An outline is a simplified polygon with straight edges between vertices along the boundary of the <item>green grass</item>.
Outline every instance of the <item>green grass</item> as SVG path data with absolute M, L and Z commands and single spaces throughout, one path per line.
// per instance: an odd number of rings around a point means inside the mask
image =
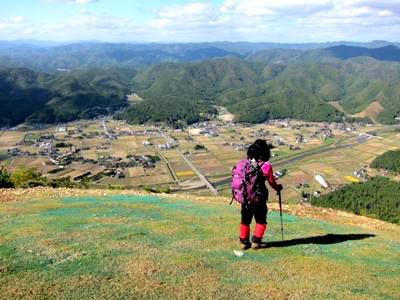
M 300 240 L 289 247 L 278 247 L 279 243 L 270 248 L 256 251 L 250 249 L 240 258 L 234 255 L 233 250 L 238 249 L 237 232 L 239 213 L 237 207 L 218 202 L 203 202 L 151 196 L 109 196 L 98 198 L 92 197 L 48 199 L 2 203 L 0 209 L 0 298 L 58 298 L 75 299 L 100 298 L 104 299 L 141 298 L 166 299 L 170 298 L 195 299 L 211 298 L 236 299 L 251 297 L 256 299 L 275 298 L 330 298 L 334 299 L 353 298 L 400 298 L 398 286 L 400 242 L 388 234 L 284 214 L 285 239 L 289 240 L 334 234 L 376 234 L 376 236 L 357 240 L 350 239 L 330 244 L 318 244 Z M 269 226 L 266 236 L 266 241 L 280 241 L 279 213 L 269 212 Z
M 334 144 L 335 140 L 334 138 L 330 137 L 328 138 L 327 138 L 323 141 L 323 145 L 326 146 Z

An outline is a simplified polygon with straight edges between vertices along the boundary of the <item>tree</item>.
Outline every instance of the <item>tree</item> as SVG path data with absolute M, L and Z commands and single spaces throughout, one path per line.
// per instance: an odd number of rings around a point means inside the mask
M 200 144 L 196 144 L 194 148 L 196 151 L 207 150 L 207 149 L 204 145 Z
M 398 173 L 400 173 L 400 150 L 395 150 L 393 151 L 388 151 L 377 157 L 372 161 L 371 166 L 373 168 L 381 169 L 385 169 Z
M 34 169 L 32 168 L 27 169 L 25 168 L 19 168 L 14 172 L 12 173 L 10 177 L 11 181 L 15 187 L 22 188 L 38 186 L 44 186 L 45 184 L 45 179 L 41 177 L 41 174 Z
M 360 183 L 348 185 L 340 189 L 317 198 L 313 197 L 312 200 L 312 205 L 334 208 L 352 212 L 356 214 L 367 216 L 398 224 L 400 223 L 400 199 L 398 195 L 400 195 L 400 183 L 388 179 L 383 177 L 375 177 L 364 183 Z
M 10 188 L 14 187 L 14 185 L 11 180 L 10 175 L 4 167 L 5 166 L 1 166 L 0 171 L 0 188 Z

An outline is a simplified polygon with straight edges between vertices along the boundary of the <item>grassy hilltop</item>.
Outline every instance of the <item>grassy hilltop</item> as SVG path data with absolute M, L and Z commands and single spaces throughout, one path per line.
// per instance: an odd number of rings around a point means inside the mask
M 173 298 L 189 299 L 208 298 L 241 299 L 248 296 L 253 299 L 278 298 L 312 298 L 365 299 L 372 298 L 399 299 L 398 279 L 400 274 L 400 226 L 332 210 L 300 206 L 284 206 L 285 242 L 280 242 L 279 214 L 275 203 L 270 204 L 269 223 L 266 238 L 270 243 L 267 249 L 246 251 L 242 257 L 235 256 L 233 250 L 238 249 L 237 226 L 239 219 L 238 206 L 228 206 L 228 199 L 207 197 L 142 195 L 118 191 L 78 191 L 62 190 L 28 190 L 0 191 L 0 220 L 0 298 L 59 298 L 76 299 L 101 298 L 105 299 L 138 298 L 164 299 Z

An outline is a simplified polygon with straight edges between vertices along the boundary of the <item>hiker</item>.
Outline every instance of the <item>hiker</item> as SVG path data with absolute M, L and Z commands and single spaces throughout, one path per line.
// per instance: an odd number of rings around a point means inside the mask
M 264 181 L 268 181 L 269 184 L 275 191 L 279 192 L 283 189 L 282 185 L 276 182 L 273 173 L 272 167 L 269 161 L 270 157 L 270 148 L 265 140 L 258 139 L 248 148 L 247 155 L 247 160 L 240 161 L 234 168 L 232 172 L 232 186 L 233 198 L 241 203 L 241 220 L 239 234 L 242 251 L 250 248 L 257 249 L 265 246 L 262 240 L 267 224 L 267 210 L 268 190 Z M 250 225 L 254 216 L 256 222 L 252 238 L 250 243 L 249 237 L 250 233 Z M 240 188 L 235 183 L 235 176 L 241 181 Z

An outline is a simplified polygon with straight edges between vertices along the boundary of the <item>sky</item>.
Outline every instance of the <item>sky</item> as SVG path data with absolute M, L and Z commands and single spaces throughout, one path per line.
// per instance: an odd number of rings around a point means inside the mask
M 30 39 L 67 42 L 72 41 L 94 40 L 112 42 L 177 42 L 234 41 L 299 43 L 306 42 L 386 40 L 396 42 L 400 41 L 400 0 L 237 0 L 192 1 L 178 0 L 163 1 L 159 0 L 0 0 L 0 40 L 11 40 Z

